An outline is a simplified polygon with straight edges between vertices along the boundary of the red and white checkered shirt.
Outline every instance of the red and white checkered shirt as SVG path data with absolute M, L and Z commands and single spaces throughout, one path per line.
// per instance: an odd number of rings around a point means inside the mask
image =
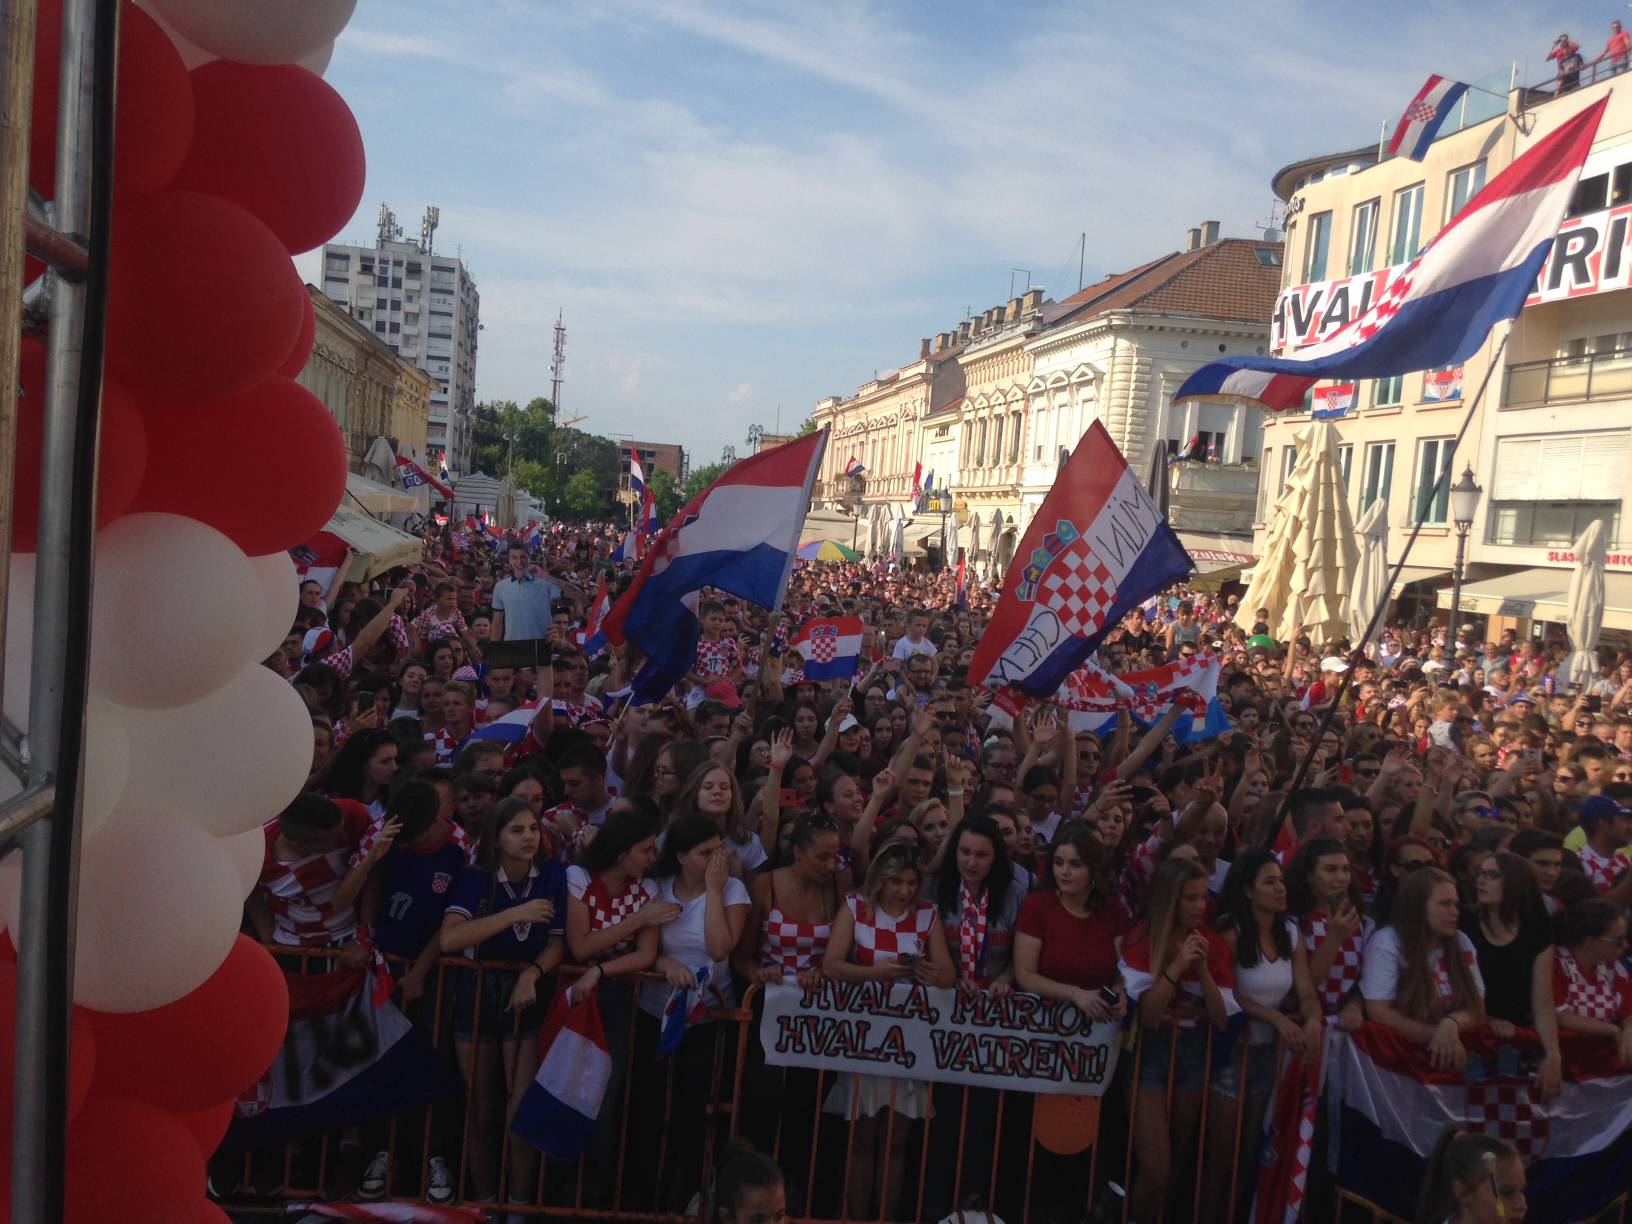
M 852 893 L 845 900 L 854 920 L 854 940 L 851 954 L 855 963 L 864 966 L 893 961 L 903 956 L 923 957 L 928 955 L 931 930 L 937 921 L 937 910 L 932 902 L 920 900 L 913 909 L 898 917 L 892 917 L 880 909 L 868 905 L 860 893 Z
M 342 678 L 349 677 L 355 665 L 355 649 L 349 645 L 344 648 L 325 656 L 319 661 L 333 669 Z M 410 640 L 401 616 L 393 615 L 388 625 L 385 636 L 400 649 L 410 649 Z
M 727 677 L 741 668 L 741 652 L 736 638 L 724 636 L 717 640 L 711 641 L 705 638 L 699 639 L 693 668 L 694 672 L 707 680 Z
M 436 730 L 425 732 L 423 739 L 434 743 L 436 750 L 436 765 L 446 766 L 451 764 L 463 740 L 445 726 Z
M 461 613 L 456 609 L 451 618 L 445 621 L 439 618 L 434 606 L 423 610 L 412 622 L 412 626 L 425 640 L 434 641 L 468 632 L 468 627 Z
M 616 896 L 612 894 L 599 874 L 575 866 L 568 869 L 568 894 L 584 903 L 589 913 L 589 932 L 593 933 L 614 927 L 643 908 L 657 893 L 658 887 L 655 882 L 643 879 L 630 879 Z M 591 960 L 598 963 L 613 959 L 627 952 L 632 945 L 632 938 L 622 942 Z
M 1628 861 L 1614 853 L 1607 856 L 1600 854 L 1589 844 L 1584 844 L 1577 853 L 1584 872 L 1599 892 L 1608 892 L 1616 882 L 1629 868 Z
M 579 704 L 556 698 L 552 703 L 552 713 L 556 723 L 576 727 L 592 719 L 605 718 L 605 711 L 598 705 Z
M 1355 992 L 1359 985 L 1363 961 L 1363 948 L 1375 925 L 1369 918 L 1364 918 L 1359 931 L 1352 934 L 1344 941 L 1324 979 L 1315 986 L 1325 1015 L 1335 1015 Z M 1326 918 L 1311 912 L 1301 922 L 1306 951 L 1312 955 L 1326 940 L 1328 929 Z
M 1567 948 L 1559 946 L 1555 950 L 1554 991 L 1556 1007 L 1582 1017 L 1619 1024 L 1632 1014 L 1632 981 L 1624 964 L 1618 962 L 1598 965 L 1590 974 L 1582 968 Z
M 775 902 L 773 889 L 772 902 L 762 922 L 761 965 L 780 967 L 785 975 L 794 975 L 806 969 L 819 966 L 832 935 L 832 924 L 828 922 L 800 922 L 789 919 Z
M 287 863 L 276 858 L 273 850 L 279 835 L 279 822 L 275 819 L 265 826 L 266 850 L 257 887 L 262 891 L 273 919 L 273 943 L 295 946 L 329 946 L 349 939 L 356 932 L 357 918 L 355 907 L 336 908 L 333 896 L 346 873 L 354 842 L 363 837 L 369 823 L 369 813 L 361 804 L 336 799 L 343 812 L 342 827 L 344 839 L 337 848 Z
M 1441 1000 L 1448 1001 L 1454 996 L 1454 987 L 1443 954 L 1431 957 L 1434 983 Z M 1478 971 L 1475 951 L 1469 944 L 1459 940 L 1459 948 L 1464 964 L 1471 970 L 1477 979 Z

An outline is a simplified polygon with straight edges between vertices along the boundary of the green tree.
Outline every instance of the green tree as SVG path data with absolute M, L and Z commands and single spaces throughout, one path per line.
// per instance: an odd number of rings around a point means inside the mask
M 795 436 L 802 437 L 807 435 L 816 431 L 817 427 L 813 419 L 807 418 L 801 425 Z
M 726 471 L 726 464 L 717 463 L 693 469 L 685 480 L 682 491 L 684 500 L 689 501 L 715 481 Z
M 653 496 L 660 522 L 665 524 L 673 518 L 682 503 L 681 489 L 674 477 L 665 469 L 657 468 L 650 474 L 648 484 Z
M 608 513 L 607 491 L 591 471 L 577 471 L 566 481 L 560 501 L 560 509 L 566 514 L 579 519 L 603 517 Z

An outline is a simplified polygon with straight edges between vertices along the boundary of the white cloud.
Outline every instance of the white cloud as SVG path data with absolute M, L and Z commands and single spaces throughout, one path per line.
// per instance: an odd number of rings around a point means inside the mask
M 735 404 L 745 404 L 751 402 L 754 396 L 754 389 L 749 383 L 739 383 L 726 397 L 728 402 Z

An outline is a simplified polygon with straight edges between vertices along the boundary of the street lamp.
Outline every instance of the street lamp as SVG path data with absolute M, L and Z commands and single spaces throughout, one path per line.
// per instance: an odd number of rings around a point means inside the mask
M 1460 606 L 1460 596 L 1463 579 L 1466 544 L 1483 490 L 1475 481 L 1469 465 L 1449 491 L 1450 510 L 1457 535 L 1457 544 L 1453 574 L 1453 593 L 1447 638 L 1447 647 L 1454 667 Z

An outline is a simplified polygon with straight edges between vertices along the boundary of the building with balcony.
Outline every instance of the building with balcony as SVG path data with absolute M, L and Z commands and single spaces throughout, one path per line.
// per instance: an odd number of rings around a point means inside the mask
M 1218 222 L 1207 222 L 1189 232 L 1185 251 L 1169 253 L 1043 308 L 1043 327 L 1025 342 L 1032 367 L 1026 394 L 1019 495 L 1022 531 L 1051 487 L 1060 462 L 1096 420 L 1101 422 L 1136 471 L 1147 473 L 1160 441 L 1174 454 L 1199 441 L 1206 461 L 1173 465 L 1167 473 L 1172 493 L 1169 518 L 1203 574 L 1237 571 L 1252 560 L 1252 524 L 1257 488 L 1262 412 L 1239 402 L 1220 398 L 1173 403 L 1174 394 L 1192 371 L 1226 353 L 1265 353 L 1269 340 L 1268 318 L 1279 286 L 1283 247 L 1277 236 L 1248 239 L 1220 239 Z
M 398 453 L 425 453 L 431 398 L 437 383 L 314 286 L 306 286 L 316 313 L 313 351 L 296 379 L 326 405 L 345 437 L 350 471 L 360 472 L 367 449 L 376 437 L 385 436 Z
M 1632 550 L 1621 510 L 1632 467 L 1632 295 L 1624 292 L 1632 283 L 1632 95 L 1612 96 L 1558 242 L 1525 309 L 1510 327 L 1499 324 L 1481 350 L 1460 367 L 1356 384 L 1316 385 L 1305 405 L 1336 420 L 1344 478 L 1356 518 L 1378 499 L 1387 501 L 1390 559 L 1396 558 L 1413 527 L 1421 529 L 1396 595 L 1399 616 L 1423 619 L 1448 606 L 1457 539 L 1449 514 L 1448 486 L 1469 465 L 1484 492 L 1468 539 L 1463 608 L 1528 633 L 1561 616 L 1575 539 L 1589 521 L 1604 518 L 1609 544 L 1605 626 L 1632 631 Z M 1548 87 L 1516 89 L 1448 122 L 1422 162 L 1378 158 L 1375 147 L 1302 161 L 1276 174 L 1275 190 L 1287 203 L 1286 285 L 1271 315 L 1272 344 L 1285 355 L 1328 335 L 1388 288 L 1397 267 L 1412 259 L 1488 180 L 1609 87 L 1584 77 L 1583 86 L 1559 97 Z M 1257 531 L 1265 531 L 1273 493 L 1295 461 L 1291 438 L 1308 414 L 1294 412 L 1264 422 Z M 1486 390 L 1459 446 L 1456 434 L 1482 386 Z
M 637 457 L 648 480 L 655 471 L 661 470 L 667 472 L 678 483 L 684 479 L 686 468 L 685 450 L 679 444 L 650 442 L 620 439 L 618 443 L 620 464 L 620 489 L 628 490 L 631 461 Z

